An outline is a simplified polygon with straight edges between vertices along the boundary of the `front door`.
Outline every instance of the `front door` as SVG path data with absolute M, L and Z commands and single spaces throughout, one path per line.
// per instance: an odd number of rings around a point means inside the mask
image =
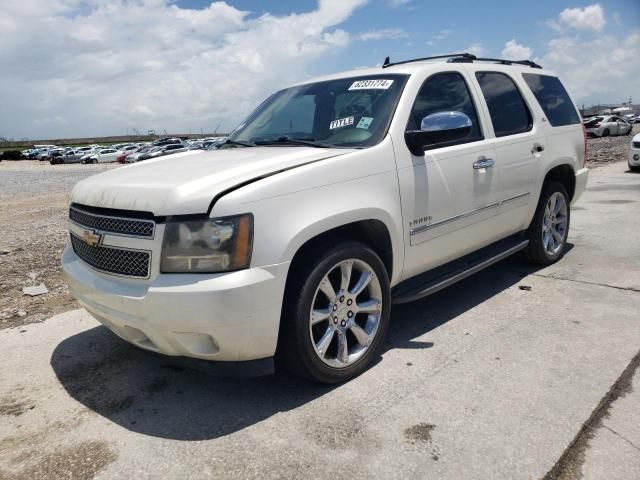
M 477 108 L 468 86 L 468 80 L 461 72 L 455 71 L 434 74 L 425 80 L 415 100 L 407 126 L 407 131 L 420 129 L 422 119 L 431 114 L 441 112 L 462 112 L 468 116 L 472 125 L 470 135 L 455 144 L 426 150 L 424 156 L 413 155 L 408 151 L 398 154 L 411 156 L 410 161 L 401 163 L 412 165 L 398 170 L 403 216 L 407 235 L 404 278 L 408 278 L 428 269 L 438 266 L 490 243 L 495 234 L 488 221 L 495 212 L 497 197 L 497 180 L 494 166 L 495 152 L 492 141 L 485 139 Z

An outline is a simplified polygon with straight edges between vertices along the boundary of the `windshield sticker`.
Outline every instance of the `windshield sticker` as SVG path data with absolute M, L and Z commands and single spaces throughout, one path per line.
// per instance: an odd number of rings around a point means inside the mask
M 379 89 L 387 90 L 393 84 L 394 80 L 384 79 L 374 79 L 370 80 L 362 80 L 354 82 L 349 88 L 348 90 Z
M 330 122 L 329 129 L 334 129 L 343 127 L 351 125 L 353 125 L 354 121 L 354 116 L 350 116 L 352 117 L 341 118 L 343 119 L 337 119 Z
M 356 128 L 364 129 L 368 129 L 374 119 L 373 117 L 362 117 L 356 126 Z

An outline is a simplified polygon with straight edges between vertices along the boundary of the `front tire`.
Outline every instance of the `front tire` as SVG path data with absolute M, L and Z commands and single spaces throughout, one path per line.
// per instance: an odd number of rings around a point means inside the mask
M 531 263 L 543 266 L 549 265 L 559 260 L 566 252 L 566 243 L 568 235 L 570 222 L 570 200 L 564 185 L 558 182 L 552 182 L 544 185 L 535 215 L 527 232 L 529 243 L 527 247 L 523 252 L 523 257 Z
M 367 246 L 358 242 L 345 242 L 318 256 L 316 262 L 298 269 L 294 264 L 288 284 L 281 326 L 279 352 L 287 368 L 297 374 L 322 383 L 331 384 L 346 381 L 362 373 L 379 354 L 389 321 L 391 305 L 389 278 L 384 264 L 375 252 Z

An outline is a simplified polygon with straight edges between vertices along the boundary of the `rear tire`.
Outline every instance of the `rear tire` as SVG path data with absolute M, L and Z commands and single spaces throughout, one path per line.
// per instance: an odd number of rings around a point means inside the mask
M 602 133 L 602 137 L 606 137 L 610 135 L 609 129 L 604 129 Z
M 332 384 L 348 380 L 362 373 L 380 353 L 389 321 L 391 305 L 390 285 L 386 269 L 382 261 L 374 251 L 362 243 L 350 241 L 338 245 L 327 252 L 301 259 L 292 268 L 285 295 L 279 342 L 278 357 L 290 371 L 321 383 Z
M 570 221 L 570 201 L 566 190 L 563 184 L 554 181 L 544 185 L 534 217 L 526 234 L 529 241 L 527 248 L 523 250 L 522 257 L 529 262 L 538 265 L 544 266 L 552 264 L 559 260 L 566 253 L 566 241 L 568 236 Z

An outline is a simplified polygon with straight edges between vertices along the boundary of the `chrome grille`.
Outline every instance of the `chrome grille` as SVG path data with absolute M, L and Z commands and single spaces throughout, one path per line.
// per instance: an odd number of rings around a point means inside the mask
M 124 218 L 91 213 L 72 206 L 69 211 L 69 216 L 70 220 L 82 226 L 116 234 L 137 237 L 154 238 L 155 222 L 150 220 Z
M 637 148 L 640 149 L 640 142 L 636 141 L 634 141 L 633 144 L 633 148 Z
M 91 266 L 96 269 L 107 273 L 140 278 L 146 278 L 149 276 L 150 252 L 146 251 L 124 249 L 120 248 L 103 246 L 91 246 L 75 235 L 71 233 L 71 243 L 74 251 L 78 257 Z

